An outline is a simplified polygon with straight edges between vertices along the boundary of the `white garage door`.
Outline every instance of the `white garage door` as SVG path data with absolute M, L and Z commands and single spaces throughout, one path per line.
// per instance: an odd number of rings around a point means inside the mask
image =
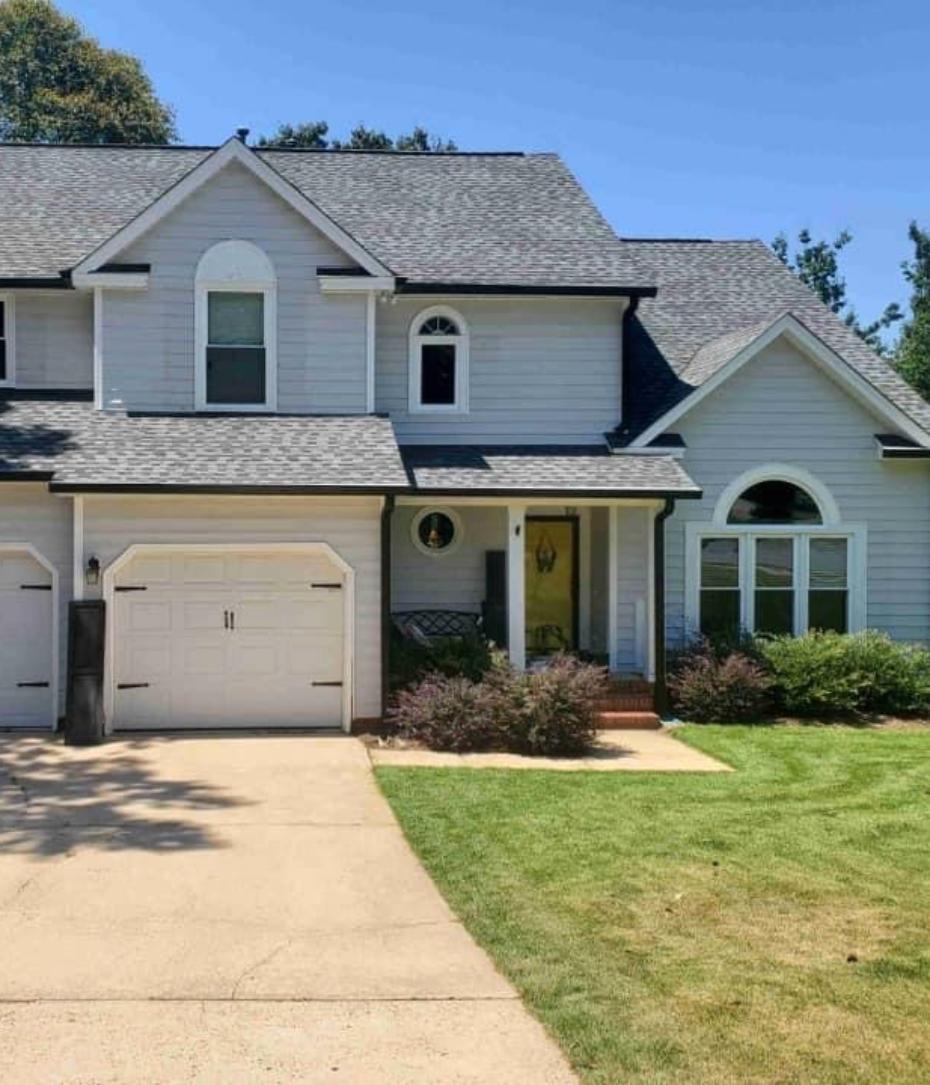
M 206 550 L 164 551 L 151 550 L 141 551 L 117 571 L 114 582 L 114 724 L 115 728 L 336 727 L 342 726 L 345 576 L 325 554 L 269 551 L 218 552 Z
M 55 723 L 53 668 L 53 605 L 52 574 L 26 551 L 1 551 L 0 556 L 0 727 L 50 728 Z

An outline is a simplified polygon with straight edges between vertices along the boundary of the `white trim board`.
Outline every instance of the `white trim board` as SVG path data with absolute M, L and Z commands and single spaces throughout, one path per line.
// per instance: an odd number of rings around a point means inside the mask
M 930 442 L 930 435 L 894 404 L 835 351 L 814 334 L 793 314 L 786 312 L 684 399 L 635 438 L 626 449 L 640 451 L 652 441 L 661 435 L 773 342 L 782 336 L 830 376 L 864 407 L 923 446 Z
M 380 262 L 311 200 L 236 137 L 232 137 L 195 167 L 120 230 L 82 260 L 72 270 L 72 281 L 76 287 L 88 287 L 100 280 L 91 273 L 112 260 L 180 205 L 185 199 L 213 178 L 227 165 L 236 162 L 248 170 L 373 276 L 383 276 L 394 280 L 391 271 Z
M 314 553 L 323 555 L 335 564 L 345 576 L 344 597 L 344 636 L 342 726 L 346 733 L 350 733 L 355 701 L 355 616 L 356 608 L 355 569 L 330 544 L 318 541 L 295 541 L 290 542 L 236 543 L 134 543 L 125 548 L 105 569 L 102 576 L 102 591 L 108 615 L 104 667 L 104 711 L 107 732 L 112 732 L 115 701 L 115 631 L 114 580 L 119 570 L 141 552 L 180 553 L 187 551 L 222 553 Z

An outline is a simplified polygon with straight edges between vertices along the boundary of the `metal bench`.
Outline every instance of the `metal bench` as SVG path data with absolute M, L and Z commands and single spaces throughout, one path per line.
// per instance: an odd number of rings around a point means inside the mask
M 394 612 L 391 619 L 400 634 L 408 639 L 427 644 L 433 640 L 450 639 L 463 639 L 479 635 L 482 627 L 482 619 L 480 614 L 453 610 L 428 610 L 427 609 Z

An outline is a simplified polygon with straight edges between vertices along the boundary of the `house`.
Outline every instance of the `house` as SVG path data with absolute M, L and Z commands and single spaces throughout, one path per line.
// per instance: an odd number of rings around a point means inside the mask
M 930 408 L 756 241 L 620 240 L 556 155 L 410 154 L 252 149 L 236 137 L 219 147 L 6 146 L 0 153 L 0 725 L 54 727 L 65 707 L 71 602 L 104 599 L 106 629 L 99 680 L 109 728 L 350 726 L 381 716 L 390 623 L 479 614 L 518 665 L 559 647 L 586 651 L 663 688 L 665 650 L 698 629 L 880 628 L 903 640 L 930 640 L 930 511 L 925 460 L 930 454 Z M 71 657 L 81 658 L 81 626 L 72 619 Z

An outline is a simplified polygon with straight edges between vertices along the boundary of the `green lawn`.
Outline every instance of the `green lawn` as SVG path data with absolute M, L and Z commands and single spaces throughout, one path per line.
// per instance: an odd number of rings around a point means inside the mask
M 930 1081 L 930 732 L 805 728 L 688 727 L 679 733 L 685 741 L 734 765 L 736 774 L 701 775 L 380 768 L 377 776 L 416 851 L 456 911 L 564 1048 L 584 1081 L 591 1083 L 897 1083 Z

